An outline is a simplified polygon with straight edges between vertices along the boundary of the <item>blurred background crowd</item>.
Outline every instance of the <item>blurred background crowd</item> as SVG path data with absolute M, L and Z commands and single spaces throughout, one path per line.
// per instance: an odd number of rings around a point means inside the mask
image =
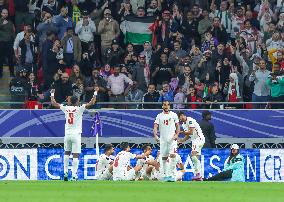
M 274 104 L 274 102 L 284 102 L 284 0 L 121 0 L 0 0 L 1 17 L 0 22 L 0 80 L 3 79 L 3 66 L 8 66 L 11 79 L 9 87 L 12 102 L 22 102 L 26 104 L 12 104 L 12 108 L 32 108 L 50 100 L 50 90 L 55 88 L 55 97 L 58 102 L 68 102 L 71 96 L 78 96 L 81 102 L 88 102 L 96 89 L 98 92 L 97 101 L 110 104 L 97 104 L 95 108 L 108 107 L 136 109 L 135 108 L 153 109 L 161 106 L 153 104 L 166 100 L 174 102 L 173 107 L 177 109 L 220 108 L 283 108 L 283 104 Z M 114 105 L 119 102 L 135 102 L 127 105 Z M 227 104 L 217 104 L 224 101 Z

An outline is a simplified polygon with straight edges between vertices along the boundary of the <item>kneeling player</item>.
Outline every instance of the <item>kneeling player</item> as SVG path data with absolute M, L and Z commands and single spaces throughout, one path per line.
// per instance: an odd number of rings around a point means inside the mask
M 123 142 L 122 144 L 121 142 L 121 147 L 122 151 L 118 153 L 114 160 L 113 169 L 113 180 L 116 181 L 120 181 L 135 180 L 138 173 L 142 168 L 142 166 L 135 166 L 133 169 L 130 165 L 130 160 L 133 159 L 141 159 L 145 158 L 145 155 L 144 154 L 140 155 L 133 154 L 129 152 L 130 150 L 129 143 L 125 142 Z
M 113 170 L 113 161 L 112 154 L 114 153 L 114 149 L 112 144 L 109 144 L 105 145 L 105 153 L 101 155 L 100 156 L 96 164 L 97 180 L 112 180 Z
M 183 123 L 182 126 L 184 130 L 181 133 L 185 134 L 185 138 L 184 138 L 178 141 L 180 142 L 184 142 L 190 138 L 191 137 L 192 144 L 192 148 L 191 157 L 194 165 L 195 175 L 192 180 L 197 181 L 202 181 L 202 177 L 200 173 L 201 171 L 201 164 L 199 160 L 199 156 L 201 155 L 201 150 L 205 142 L 205 138 L 201 129 L 199 125 L 196 120 L 190 117 L 186 117 L 186 116 L 183 111 L 178 113 L 179 120 Z
M 140 159 L 138 160 L 136 165 L 139 166 L 143 167 L 142 168 L 140 171 L 140 180 L 151 180 L 152 178 L 152 172 L 154 169 L 157 163 L 154 158 L 151 154 L 152 153 L 152 149 L 150 145 L 147 144 L 143 146 L 143 153 L 145 156 L 145 158 L 144 159 Z

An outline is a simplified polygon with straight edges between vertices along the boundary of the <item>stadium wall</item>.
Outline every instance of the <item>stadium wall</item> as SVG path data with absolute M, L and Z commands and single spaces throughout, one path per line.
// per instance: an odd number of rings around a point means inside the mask
M 0 180 L 61 180 L 63 176 L 63 149 L 45 149 L 40 148 L 36 149 L 0 149 Z M 242 149 L 241 152 L 245 159 L 245 171 L 246 181 L 253 182 L 284 182 L 284 150 L 280 149 Z M 213 175 L 219 172 L 223 169 L 224 163 L 230 152 L 230 149 L 203 149 L 201 159 L 203 170 L 203 176 L 208 177 Z M 95 149 L 83 149 L 80 159 L 78 174 L 80 180 L 94 180 L 96 171 L 95 166 L 97 156 L 96 155 Z M 188 154 L 190 154 L 190 149 L 179 149 L 178 153 L 180 154 L 185 165 L 186 171 L 184 178 L 185 181 L 190 180 L 193 175 L 193 167 L 192 162 Z M 131 152 L 136 153 L 142 153 L 141 149 L 132 149 Z M 153 155 L 155 156 L 157 152 L 157 149 L 153 149 Z M 131 161 L 132 165 L 135 165 L 135 161 Z M 116 153 L 120 151 L 117 148 Z M 104 151 L 101 149 L 100 153 Z

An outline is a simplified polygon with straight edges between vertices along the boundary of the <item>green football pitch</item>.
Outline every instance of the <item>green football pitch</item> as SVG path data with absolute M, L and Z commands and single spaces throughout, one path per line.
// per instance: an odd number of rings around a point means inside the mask
M 178 182 L 174 183 L 142 181 L 135 182 L 91 181 L 63 182 L 61 181 L 0 181 L 0 201 L 3 202 L 143 202 L 201 202 L 270 202 L 284 202 L 284 183 L 243 183 L 221 182 Z

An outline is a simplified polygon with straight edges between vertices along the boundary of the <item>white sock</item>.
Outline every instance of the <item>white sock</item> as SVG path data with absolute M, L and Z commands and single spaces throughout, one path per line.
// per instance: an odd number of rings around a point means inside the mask
M 192 160 L 194 165 L 195 175 L 199 173 L 200 175 L 201 169 L 201 165 L 199 159 L 198 160 L 197 156 L 192 156 Z
M 166 175 L 168 174 L 167 171 L 168 173 L 167 168 L 167 163 L 168 165 L 167 160 L 162 160 L 162 164 L 161 171 L 163 172 L 161 172 L 164 178 L 165 177 L 169 177 Z
M 73 158 L 72 169 L 72 177 L 77 177 L 77 172 L 79 164 L 79 159 L 77 158 Z
M 176 167 L 176 163 L 175 158 L 169 158 L 169 163 L 168 161 L 169 165 L 169 176 L 174 177 L 175 175 Z
M 68 172 L 69 159 L 69 155 L 64 155 L 64 174 Z

